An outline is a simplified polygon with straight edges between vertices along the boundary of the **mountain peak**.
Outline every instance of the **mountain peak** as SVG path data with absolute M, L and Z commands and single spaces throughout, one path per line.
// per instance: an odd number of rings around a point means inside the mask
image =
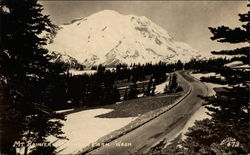
M 57 33 L 52 44 L 47 45 L 47 48 L 51 51 L 55 51 L 64 54 L 66 54 L 87 66 L 103 64 L 106 65 L 115 65 L 121 63 L 131 64 L 132 63 L 145 63 L 149 62 L 156 63 L 160 61 L 174 62 L 178 60 L 187 61 L 190 59 L 199 55 L 197 50 L 195 50 L 188 45 L 174 41 L 174 39 L 162 28 L 144 16 L 141 17 L 133 15 L 124 15 L 112 10 L 104 10 L 83 18 L 75 19 L 72 23 L 62 27 Z
M 120 16 L 120 13 L 116 11 L 112 10 L 104 10 L 100 11 L 94 14 L 101 14 L 112 15 L 116 14 L 115 15 L 119 14 Z
M 88 19 L 96 18 L 104 20 L 110 18 L 112 20 L 114 20 L 114 18 L 117 18 L 123 15 L 113 10 L 103 10 L 101 11 L 100 11 L 89 16 Z

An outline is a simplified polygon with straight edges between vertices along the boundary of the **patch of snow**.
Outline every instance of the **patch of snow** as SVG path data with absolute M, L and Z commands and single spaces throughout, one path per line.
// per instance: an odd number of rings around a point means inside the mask
M 73 75 L 81 75 L 85 74 L 92 75 L 96 73 L 98 71 L 94 70 L 76 70 L 72 69 L 68 71 L 70 72 L 69 73 Z
M 208 88 L 208 96 L 212 96 L 217 94 L 216 93 L 213 88 L 224 87 L 228 87 L 228 85 L 225 85 L 213 83 L 207 82 L 203 82 Z M 190 75 L 198 79 L 199 81 L 201 77 L 217 76 L 218 78 L 218 75 L 221 79 L 225 79 L 225 77 L 224 77 L 219 74 L 213 73 L 215 72 L 212 72 L 208 73 L 195 73 L 195 74 L 193 73 Z
M 137 97 L 139 98 L 144 96 L 144 94 L 142 93 L 140 94 L 138 94 Z
M 56 146 L 59 154 L 73 154 L 81 150 L 85 147 L 94 142 L 100 138 L 108 134 L 113 131 L 121 128 L 125 126 L 137 117 L 119 118 L 99 118 L 95 116 L 103 114 L 113 111 L 112 109 L 107 109 L 99 108 L 101 109 L 86 110 L 79 112 L 74 113 L 67 115 L 66 119 L 67 119 L 64 123 L 62 130 L 65 134 L 65 136 L 70 140 L 57 140 L 57 139 L 53 137 L 49 137 L 48 139 L 50 142 L 54 142 L 54 146 Z
M 114 104 L 122 104 L 124 102 L 117 102 Z
M 167 78 L 166 81 L 158 85 L 156 85 L 155 94 L 160 94 L 164 93 L 166 85 L 170 84 L 169 83 L 169 79 L 170 73 L 166 73 Z
M 60 110 L 56 111 L 56 113 L 60 113 L 72 111 L 75 109 L 67 109 L 65 110 Z
M 247 68 L 248 70 L 250 67 L 250 65 L 246 64 L 244 65 L 242 65 L 234 67 L 234 68 L 243 69 Z
M 214 88 L 224 87 L 228 87 L 228 85 L 215 84 L 215 83 L 204 82 L 204 83 L 208 88 L 208 96 L 212 96 L 216 95 L 216 91 L 215 93 Z
M 158 85 L 156 85 L 155 94 L 160 94 L 164 93 L 165 86 L 168 85 L 168 81 L 165 82 Z
M 243 62 L 241 61 L 234 61 L 229 63 L 228 63 L 223 66 L 228 67 L 233 67 L 241 65 L 243 65 Z
M 130 87 L 128 86 L 125 86 L 117 88 L 120 90 L 123 89 L 128 89 Z
M 243 70 L 248 71 L 250 70 L 250 65 L 249 64 L 245 64 L 241 61 L 234 61 L 232 62 L 231 62 L 227 64 L 226 64 L 223 66 L 229 67 L 233 69 L 239 69 Z
M 209 112 L 208 111 L 204 106 L 201 106 L 191 117 L 185 125 L 183 129 L 179 132 L 182 133 L 182 140 L 184 140 L 186 138 L 185 133 L 189 132 L 188 131 L 188 128 L 192 127 L 193 126 L 194 126 L 195 121 L 202 120 L 207 118 L 211 118 L 211 116 L 210 116 L 205 112 Z M 177 135 L 179 135 L 178 133 Z
M 200 80 L 201 77 L 207 77 L 214 76 L 218 75 L 214 72 L 209 72 L 211 73 L 192 73 L 191 75 L 199 80 Z

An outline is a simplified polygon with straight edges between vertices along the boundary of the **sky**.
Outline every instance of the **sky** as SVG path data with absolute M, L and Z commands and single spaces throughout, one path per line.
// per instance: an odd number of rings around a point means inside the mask
M 55 1 L 39 1 L 44 7 L 44 14 L 50 15 L 50 18 L 53 23 L 57 25 L 62 25 L 63 23 L 67 23 L 73 19 L 81 17 L 86 17 L 97 12 L 104 10 L 113 10 L 125 15 L 130 14 L 141 16 L 145 16 L 158 25 L 162 27 L 177 41 L 185 42 L 194 48 L 203 52 L 208 52 L 216 50 L 220 50 L 231 49 L 245 45 L 243 44 L 238 45 L 225 43 L 219 43 L 209 39 L 212 35 L 208 29 L 208 27 L 217 27 L 223 25 L 231 27 L 239 26 L 242 24 L 239 20 L 238 13 L 246 13 L 248 10 L 247 6 L 247 1 L 175 1 L 105 1 L 69 1 L 71 0 L 64 1 Z

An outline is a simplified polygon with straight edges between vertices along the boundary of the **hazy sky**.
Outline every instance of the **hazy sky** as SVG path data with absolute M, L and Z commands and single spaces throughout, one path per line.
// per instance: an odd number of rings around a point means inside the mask
M 168 31 L 168 32 L 175 40 L 184 42 L 203 52 L 207 52 L 212 50 L 231 49 L 240 45 L 223 44 L 210 40 L 211 34 L 207 27 L 215 27 L 223 25 L 234 27 L 242 24 L 238 20 L 238 13 L 244 13 L 248 11 L 247 5 L 247 1 L 70 1 L 40 1 L 44 6 L 44 13 L 48 14 L 53 23 L 60 25 L 68 22 L 76 18 L 85 17 L 102 10 L 114 10 L 122 14 L 133 14 L 139 16 L 145 16 Z

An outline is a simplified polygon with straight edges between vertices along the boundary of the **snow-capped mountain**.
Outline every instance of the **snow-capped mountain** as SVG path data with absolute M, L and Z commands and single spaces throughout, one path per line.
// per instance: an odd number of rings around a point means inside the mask
M 187 44 L 175 41 L 164 29 L 154 23 L 149 19 L 144 16 L 140 17 L 133 15 L 123 15 L 111 10 L 105 10 L 84 18 L 75 19 L 68 24 L 61 25 L 51 44 L 47 44 L 47 48 L 51 51 L 55 51 L 76 59 L 78 62 L 88 66 L 103 64 L 103 65 L 112 66 L 122 63 L 130 64 L 133 63 L 140 63 L 142 64 L 148 62 L 156 63 L 160 61 L 170 62 L 174 62 L 178 60 L 187 61 L 192 58 L 196 58 L 200 56 L 199 52 L 188 45 Z

